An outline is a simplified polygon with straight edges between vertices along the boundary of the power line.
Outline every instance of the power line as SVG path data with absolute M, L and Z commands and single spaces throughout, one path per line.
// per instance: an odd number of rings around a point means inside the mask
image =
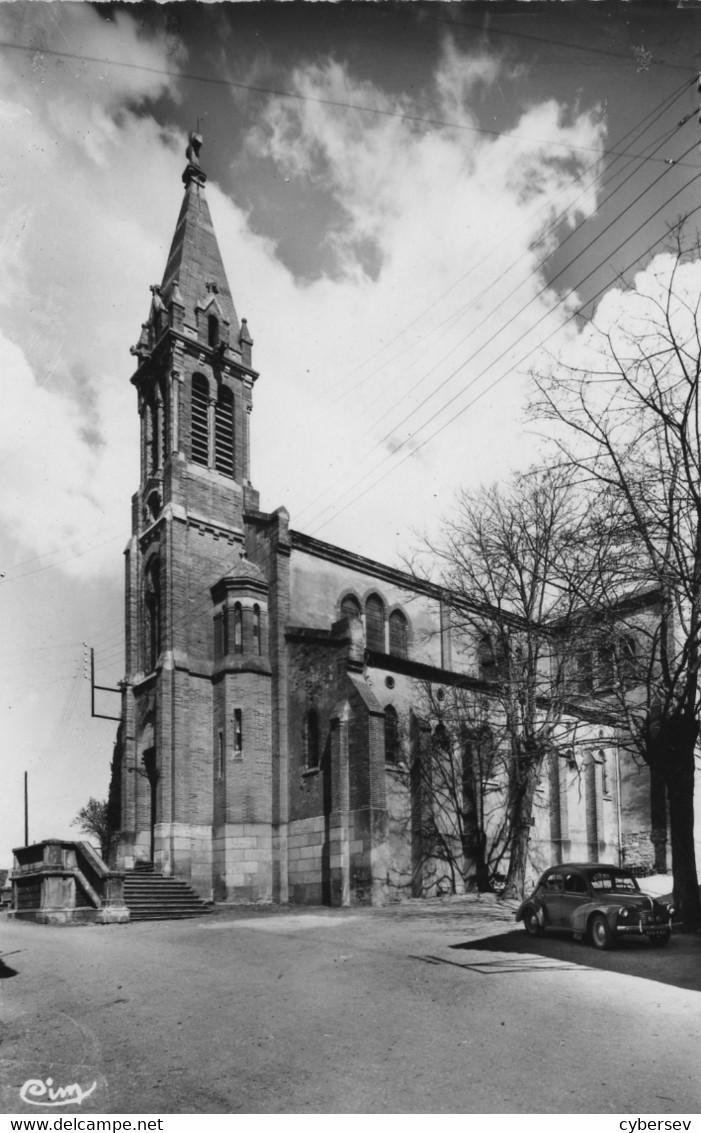
M 514 30 L 505 30 L 495 26 L 491 19 L 488 27 L 477 25 L 458 19 L 447 19 L 432 15 L 424 5 L 421 12 L 421 19 L 430 22 L 447 25 L 453 29 L 466 29 L 478 31 L 484 36 L 497 36 L 520 40 L 592 54 L 633 63 L 637 62 L 634 55 L 605 48 L 599 48 L 577 41 L 562 41 Z M 656 59 L 652 57 L 649 65 L 688 72 L 689 68 L 682 64 L 671 62 L 665 59 Z M 405 15 L 406 8 L 396 9 L 391 5 L 385 10 L 392 15 Z M 498 10 L 493 14 L 498 18 L 503 15 Z
M 63 51 L 8 41 L 0 41 L 0 48 L 29 52 L 36 56 L 48 55 L 56 57 L 125 68 L 182 80 L 199 82 L 242 90 L 250 93 L 305 102 L 405 121 L 414 124 L 453 129 L 489 136 L 502 136 L 506 131 L 487 127 L 479 127 L 474 124 L 407 113 L 304 94 L 294 91 L 245 83 L 234 80 L 154 67 L 101 57 Z M 575 145 L 530 135 L 517 134 L 509 130 L 510 137 L 564 149 L 573 152 L 599 152 L 597 147 Z M 608 152 L 620 156 L 641 157 L 645 160 L 659 160 L 640 155 L 612 150 Z
M 573 311 L 566 319 L 539 343 L 528 351 L 516 362 L 478 394 L 466 405 L 453 414 L 449 420 L 438 427 L 433 433 L 400 459 L 399 464 L 389 469 L 345 504 L 336 514 L 340 514 L 355 503 L 408 459 L 414 456 L 492 389 L 511 374 L 537 349 L 541 349 L 554 335 L 560 333 L 564 326 L 578 316 L 579 311 Z M 204 597 L 181 618 L 176 620 L 171 627 L 171 633 L 175 628 L 185 629 L 194 622 L 195 617 L 199 617 L 212 607 L 210 600 Z M 614 250 L 613 255 L 630 240 L 681 192 L 701 176 L 701 172 L 686 185 L 682 186 L 656 209 L 650 216 L 645 218 Z M 425 428 L 445 409 L 466 391 L 463 389 L 420 427 Z M 379 470 L 389 457 L 387 457 L 359 481 L 357 487 L 370 475 Z M 219 568 L 204 588 L 205 592 L 219 579 Z M 645 255 L 651 252 L 666 236 L 662 235 L 645 250 Z M 607 289 L 607 285 L 603 285 L 588 302 L 592 302 Z M 600 268 L 602 264 L 597 264 L 580 283 L 584 282 Z M 641 257 L 636 257 L 625 270 L 630 270 Z M 520 339 L 509 347 L 500 357 L 514 349 Z M 548 311 L 535 325 L 537 326 L 552 312 Z M 701 207 L 699 206 L 688 215 L 694 215 Z M 471 386 L 483 374 L 479 374 L 470 384 Z M 556 306 L 561 306 L 565 300 L 561 299 Z M 323 515 L 327 508 L 319 514 Z M 266 548 L 266 556 L 270 553 Z M 326 525 L 322 522 L 321 527 Z
M 421 442 L 413 449 L 406 453 L 394 467 L 388 470 L 355 496 L 336 512 L 334 518 L 360 499 L 379 483 L 408 459 L 414 456 L 441 433 L 459 417 L 496 386 L 513 372 L 516 367 L 522 365 L 531 355 L 534 349 L 540 349 L 556 334 L 561 332 L 563 326 L 570 322 L 575 318 L 579 316 L 580 311 L 575 311 L 559 326 L 539 344 L 520 358 L 519 360 L 499 377 L 492 382 L 466 405 L 459 410 L 446 422 L 438 428 L 428 437 Z M 639 225 L 633 233 L 614 250 L 617 251 L 630 239 L 663 208 L 668 204 L 673 197 L 667 200 L 652 215 Z M 667 236 L 663 234 L 646 249 L 646 254 L 649 252 Z M 595 295 L 590 298 L 589 302 L 593 302 L 597 298 L 608 288 L 605 284 Z M 440 412 L 447 408 L 461 394 L 459 394 L 441 408 Z M 424 428 L 434 420 L 438 414 L 435 414 L 421 427 Z M 639 260 L 638 256 L 625 270 L 630 270 Z M 693 215 L 701 209 L 701 205 L 690 211 L 689 216 Z M 386 457 L 373 471 L 377 470 L 391 457 Z M 601 267 L 598 264 L 588 275 L 585 280 Z M 689 186 L 683 186 L 672 196 L 675 196 Z M 701 177 L 700 172 L 689 184 Z M 326 521 L 315 530 L 317 530 L 326 525 Z M 320 515 L 329 510 L 327 507 Z M 466 392 L 464 390 L 459 393 Z M 393 452 L 390 456 L 394 456 Z M 561 299 L 560 303 L 564 302 Z M 362 480 L 357 483 L 362 483 Z
M 489 317 L 492 317 L 506 301 L 502 299 L 492 310 L 488 315 L 483 316 L 479 323 L 458 343 L 452 347 L 447 353 L 432 366 L 430 370 L 426 373 L 407 391 L 402 394 L 402 398 L 404 399 L 423 383 L 456 349 L 470 338 L 480 326 L 484 325 Z M 396 429 L 418 411 L 430 398 L 434 396 L 440 388 L 454 377 L 469 361 L 492 341 L 494 334 L 488 340 L 455 371 L 439 386 L 435 388 L 428 397 L 411 411 L 399 424 L 394 426 L 393 429 L 367 451 L 368 455 L 377 449 L 384 441 L 388 440 Z M 508 299 L 514 294 L 526 283 L 529 278 L 536 276 L 538 272 L 550 258 L 554 255 L 571 239 L 580 232 L 589 221 L 588 217 L 578 228 L 569 232 L 565 239 L 560 242 L 559 246 L 541 260 L 540 263 L 531 269 L 526 278 L 522 280 L 514 287 L 506 298 Z M 483 287 L 479 295 L 472 300 L 460 311 L 455 312 L 439 325 L 444 325 L 453 319 L 457 319 L 463 317 L 466 312 L 484 299 L 484 296 L 499 282 L 517 265 L 519 261 L 515 261 L 515 263 L 510 265 L 495 279 L 490 282 L 486 287 Z M 641 123 L 631 128 L 627 136 L 636 131 L 641 134 L 654 123 L 665 110 L 670 99 L 672 103 L 681 91 L 680 89 L 671 96 L 662 100 L 662 103 L 644 118 Z M 543 235 L 544 239 L 549 234 L 556 231 L 559 225 L 567 214 L 568 210 L 566 209 L 559 214 L 555 218 L 552 223 Z M 611 200 L 616 193 L 625 186 L 630 179 L 635 175 L 636 170 L 632 170 L 630 174 L 606 197 L 602 204 L 604 204 Z M 319 494 L 307 504 L 302 507 L 298 515 L 303 515 L 312 508 L 317 501 L 323 498 L 323 494 Z M 574 263 L 578 257 L 582 255 L 586 252 L 593 242 L 593 240 L 584 248 L 554 278 L 555 279 Z M 591 184 L 583 190 L 583 192 L 569 208 L 574 208 L 580 199 L 588 193 L 591 188 Z M 392 403 L 377 420 L 381 420 L 391 412 L 396 403 Z M 625 168 L 612 176 L 617 177 L 630 165 L 632 165 L 635 159 L 630 159 L 626 164 Z M 684 120 L 682 119 L 668 134 L 672 134 L 678 131 Z M 667 135 L 663 135 L 663 137 L 657 141 L 657 148 L 660 148 L 665 142 Z M 368 378 L 365 378 L 355 384 L 354 389 L 356 390 L 360 388 Z M 366 405 L 366 410 L 379 401 L 382 394 L 378 394 L 374 401 L 370 403 L 370 407 Z M 542 287 L 537 294 L 528 301 L 531 302 L 546 289 Z M 657 179 L 659 181 L 663 175 L 669 171 L 668 166 Z M 627 209 L 618 214 L 617 219 L 624 215 Z M 377 373 L 381 366 L 371 372 L 371 376 Z M 648 118 L 653 119 L 645 126 L 644 124 Z M 615 221 L 608 225 L 604 232 L 608 230 Z M 400 354 L 410 348 L 411 343 Z M 338 484 L 342 476 L 333 483 Z M 412 363 L 413 364 L 419 359 L 415 358 Z M 433 329 L 428 334 L 434 333 Z M 550 284 L 555 281 L 551 279 Z M 424 335 L 424 340 L 428 335 Z M 633 207 L 629 204 L 628 208 Z M 423 354 L 427 353 L 424 349 Z M 603 235 L 602 231 L 599 235 Z M 353 393 L 353 389 L 349 391 Z M 598 236 L 593 239 L 598 239 Z M 652 187 L 651 184 L 648 189 Z
M 70 558 L 77 557 L 83 554 L 87 554 L 90 549 L 97 549 L 95 548 L 89 548 L 85 550 L 87 551 L 78 552 L 78 554 L 69 557 L 69 558 L 62 560 L 62 562 L 54 564 L 48 564 L 47 566 L 39 568 L 39 570 L 51 569 L 52 566 L 58 565 L 62 565 L 63 562 L 70 561 Z M 647 160 L 644 155 L 630 155 L 630 160 Z M 59 52 L 48 52 L 46 53 L 60 55 L 66 54 Z M 266 90 L 266 93 L 271 93 L 276 94 L 282 92 L 277 92 L 270 90 L 271 91 Z M 309 101 L 325 101 L 323 100 L 309 99 Z M 35 573 L 39 573 L 35 571 L 26 572 L 30 574 Z M 97 546 L 102 546 L 106 545 L 106 543 L 102 543 Z M 616 151 L 609 151 L 611 153 L 615 155 Z M 111 542 L 116 541 L 112 539 L 105 542 Z M 626 156 L 621 154 L 616 154 L 616 156 Z M 425 424 L 430 424 L 432 418 Z M 203 77 L 200 81 L 207 81 Z M 347 108 L 353 109 L 357 109 L 350 106 Z M 499 133 L 499 131 L 491 131 L 494 133 Z M 582 147 L 575 147 L 580 149 L 584 147 Z M 400 118 L 404 116 L 399 115 Z M 300 97 L 306 97 L 304 96 L 297 96 Z M 109 60 L 104 62 L 110 62 Z M 478 395 L 482 397 L 482 394 Z M 135 66 L 134 64 L 130 66 Z M 364 109 L 363 107 L 359 109 Z M 30 559 L 26 561 L 31 561 Z M 90 57 L 84 57 L 89 58 Z M 4 45 L 7 46 L 9 45 Z M 96 61 L 98 60 L 93 60 Z M 229 84 L 232 85 L 234 84 Z M 500 380 L 502 379 L 497 379 Z M 487 391 L 482 391 L 485 392 Z M 421 426 L 424 427 L 426 426 Z
M 482 391 L 465 406 L 452 416 L 449 421 L 444 423 L 427 438 L 413 450 L 408 453 L 400 460 L 399 464 L 401 464 L 407 459 L 415 454 L 437 436 L 441 432 L 451 424 L 469 408 L 470 408 L 483 396 L 513 372 L 516 366 L 521 365 L 524 360 L 533 352 L 529 351 L 522 359 L 503 374 Z M 180 627 L 184 628 L 193 622 L 195 617 L 197 617 L 209 609 L 211 604 L 208 598 L 205 598 L 198 603 L 196 607 L 191 608 L 186 615 L 177 622 L 172 628 Z M 690 182 L 676 191 L 673 195 L 660 205 L 658 209 L 651 216 L 646 218 L 614 251 L 618 251 L 622 247 L 656 215 L 662 209 L 667 206 L 672 199 L 686 188 Z M 357 495 L 341 508 L 337 514 L 345 510 L 365 494 L 373 487 L 388 475 L 396 469 L 392 468 L 379 477 L 370 485 Z M 463 389 L 450 401 L 439 409 L 431 418 L 420 427 L 426 428 L 436 417 L 462 394 L 466 391 Z M 541 348 L 553 335 L 559 332 L 565 324 L 577 316 L 577 312 L 573 312 L 563 324 L 555 329 L 546 339 L 533 349 Z M 578 286 L 581 286 L 581 282 L 585 282 L 594 272 L 598 270 L 601 265 L 597 264 L 580 283 Z M 215 574 L 213 573 L 210 585 L 214 583 L 221 576 L 218 569 Z M 362 483 L 362 479 L 366 479 L 367 475 L 371 475 L 381 467 L 388 457 L 382 463 L 363 477 L 359 483 Z M 660 237 L 645 251 L 649 253 L 664 237 Z M 605 285 L 590 300 L 590 302 L 607 289 Z M 516 342 L 503 353 L 506 354 L 518 344 Z M 474 379 L 471 385 L 482 376 L 484 371 Z M 537 326 L 546 316 L 545 314 L 535 325 Z M 320 518 L 324 513 L 324 511 L 329 509 L 325 509 L 320 514 Z M 560 305 L 565 300 L 560 300 Z M 205 586 L 205 591 L 209 588 Z M 697 174 L 698 178 L 701 174 Z M 550 315 L 550 312 L 545 313 Z M 352 486 L 349 490 L 352 491 Z M 108 657 L 110 655 L 108 650 Z M 695 177 L 692 181 L 696 180 Z
M 470 338 L 476 329 L 485 324 L 489 318 L 498 311 L 500 307 L 531 279 L 536 278 L 546 264 L 556 255 L 560 254 L 564 246 L 577 235 L 581 234 L 582 230 L 592 221 L 592 216 L 587 216 L 577 228 L 572 228 L 558 245 L 538 262 L 512 289 L 505 298 L 500 300 L 496 307 L 486 315 L 482 317 L 479 323 L 458 343 L 451 348 L 445 356 L 441 359 L 408 390 L 404 396 L 411 393 L 429 377 L 456 349 Z M 460 318 L 479 303 L 489 291 L 507 276 L 520 261 L 515 261 L 506 268 L 493 280 L 458 313 Z M 576 208 L 577 204 L 588 194 L 596 180 L 592 180 L 570 206 L 558 214 L 542 235 L 541 239 L 546 239 L 550 235 L 554 233 L 565 218 L 568 212 Z M 592 240 L 562 269 L 548 281 L 547 287 L 551 287 L 557 278 L 565 271 L 599 239 L 611 226 L 624 216 L 628 205 L 607 227 Z M 602 200 L 599 207 L 609 203 L 613 198 L 636 174 L 638 170 L 634 169 L 620 184 Z M 391 406 L 378 418 L 376 423 L 384 419 L 390 413 L 393 406 Z M 477 353 L 492 341 L 496 335 L 492 335 L 479 349 Z M 539 297 L 545 287 L 528 301 L 529 304 Z M 374 448 L 383 443 L 392 434 L 390 433 L 383 438 Z M 418 406 L 412 412 L 409 416 L 418 411 L 428 398 Z M 657 147 L 665 144 L 666 136 Z M 525 255 L 521 255 L 520 259 L 525 259 Z M 468 361 L 472 360 L 474 353 Z
M 47 49 L 38 49 L 40 53 L 53 55 L 60 57 L 83 59 L 87 61 L 108 63 L 123 66 L 134 69 L 141 69 L 166 74 L 171 74 L 175 77 L 178 73 L 154 68 L 149 68 L 136 64 L 123 63 L 116 61 L 90 56 L 85 56 L 75 53 L 61 52 L 46 48 Z M 55 563 L 48 564 L 39 568 L 35 571 L 21 572 L 20 574 L 13 574 L 8 577 L 7 581 L 44 571 L 44 570 L 51 569 L 55 566 L 61 566 L 75 558 L 81 557 L 91 551 L 115 541 L 120 537 L 115 535 L 114 539 L 108 540 L 91 548 L 67 556 Z M 15 48 L 19 50 L 38 50 L 25 45 L 3 42 L 0 46 Z M 192 75 L 183 77 L 197 78 L 203 81 L 208 81 L 225 83 L 229 83 L 229 80 L 221 80 Z M 260 88 L 261 92 L 276 94 L 288 94 L 291 92 L 281 92 L 277 91 L 272 88 Z M 629 160 L 646 160 L 646 155 L 636 155 Z M 310 96 L 294 96 L 312 101 L 317 101 Z M 604 151 L 604 152 L 621 156 L 614 150 Z M 678 96 L 676 93 L 669 97 L 673 99 Z M 502 131 L 487 131 L 498 134 Z M 348 104 L 349 108 L 355 108 Z M 232 80 L 231 85 L 235 85 Z M 683 84 L 685 89 L 687 84 Z M 259 88 L 250 88 L 257 90 Z M 42 556 L 36 556 L 37 559 Z M 575 147 L 582 149 L 583 147 Z M 33 560 L 25 560 L 28 562 Z
M 117 535 L 96 544 L 91 544 L 83 549 L 67 555 L 55 562 L 46 564 L 32 570 L 14 573 L 10 569 L 4 574 L 3 585 L 56 568 L 83 557 L 111 544 L 124 539 L 124 535 Z M 25 562 L 31 562 L 51 554 L 58 554 L 60 551 L 53 551 L 35 556 L 31 559 L 25 560 Z
M 427 404 L 471 362 L 490 345 L 503 332 L 501 327 L 496 330 L 433 389 L 419 404 L 406 414 L 399 422 L 394 424 L 391 430 L 383 435 L 367 452 L 367 456 L 387 443 L 401 426 L 407 422 Z M 566 271 L 621 219 L 636 203 L 660 181 L 664 174 L 664 172 L 639 193 L 637 197 L 603 229 L 565 265 L 561 268 L 551 280 L 544 283 L 534 296 L 530 297 L 511 318 L 512 320 L 525 312 L 531 304 L 552 287 L 553 283 Z M 425 422 L 414 431 L 412 437 L 421 429 L 426 427 L 458 397 L 483 376 L 493 366 L 501 360 L 513 349 L 516 344 L 510 344 L 502 353 L 469 382 L 467 386 L 442 406 Z M 507 299 L 514 295 L 522 283 L 511 290 L 504 300 L 500 300 L 499 304 L 483 318 L 482 324 L 495 315 Z M 396 455 L 397 452 L 408 444 L 410 437 L 406 440 L 399 442 L 390 454 L 384 457 L 377 468 Z M 552 308 L 543 314 L 534 325 L 537 326 L 557 308 Z M 673 195 L 672 199 L 696 180 L 699 174 L 693 178 Z M 334 503 L 327 505 L 319 514 L 319 518 L 334 508 L 336 500 Z M 599 264 L 577 285 L 578 289 L 597 269 L 604 265 Z M 304 509 L 301 514 L 312 506 L 322 496 L 317 496 L 315 500 Z M 362 477 L 359 483 L 374 471 L 374 470 Z M 695 147 L 695 143 L 686 152 L 690 152 Z M 441 361 L 445 361 L 449 355 L 445 355 Z M 561 305 L 564 300 L 560 300 L 556 307 Z M 624 245 L 632 236 L 623 241 Z M 466 341 L 465 337 L 462 342 Z
M 378 354 L 388 349 L 453 290 L 473 274 L 492 257 L 495 249 L 501 247 L 540 213 L 544 213 L 552 207 L 551 197 L 531 212 L 522 222 L 512 227 L 496 245 L 439 295 L 429 306 L 414 314 L 410 323 L 348 373 L 335 381 L 326 391 L 327 395 L 343 385 L 343 392 L 332 404 L 360 388 L 387 365 L 401 356 L 413 347 L 411 342 L 389 359 L 376 365 L 364 378 L 348 387 L 348 380 L 368 362 L 375 361 Z M 689 84 L 685 82 L 668 95 L 637 124 L 624 134 L 617 144 L 621 144 L 629 139 L 641 137 L 688 88 Z M 561 211 L 547 229 L 545 235 L 553 233 L 567 214 L 586 194 L 594 183 L 594 178 L 591 183 L 569 207 Z M 659 139 L 653 155 L 665 144 L 692 115 L 678 121 Z M 623 168 L 615 173 L 609 172 L 604 178 L 602 184 L 615 179 L 638 159 L 630 157 Z M 580 173 L 559 190 L 556 196 L 561 196 L 582 178 Z M 490 290 L 519 261 L 515 261 L 509 268 L 489 284 L 486 290 Z M 447 317 L 428 333 L 433 333 L 451 321 L 455 314 Z M 597 169 L 600 163 L 599 158 L 584 170 L 585 174 Z M 606 203 L 627 182 L 628 178 L 600 203 Z M 560 247 L 573 236 L 571 231 L 561 243 Z M 473 299 L 463 311 L 467 311 L 475 304 Z M 606 156 L 610 151 L 603 149 L 602 156 Z M 614 157 L 613 165 L 618 161 L 618 157 Z M 422 339 L 427 338 L 424 331 Z M 656 144 L 651 141 L 648 146 Z

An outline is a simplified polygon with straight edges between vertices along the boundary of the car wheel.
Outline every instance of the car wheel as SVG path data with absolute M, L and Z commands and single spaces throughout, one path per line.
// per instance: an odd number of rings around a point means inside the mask
M 599 914 L 594 916 L 590 924 L 590 936 L 593 946 L 601 950 L 609 949 L 612 945 L 613 941 L 613 934 L 608 922 L 604 916 Z
M 534 909 L 528 909 L 524 915 L 524 924 L 526 931 L 530 936 L 535 937 L 542 935 L 542 929 L 536 913 Z
M 669 942 L 670 936 L 670 930 L 666 930 L 663 934 L 656 935 L 649 937 L 651 944 L 657 947 L 663 947 Z

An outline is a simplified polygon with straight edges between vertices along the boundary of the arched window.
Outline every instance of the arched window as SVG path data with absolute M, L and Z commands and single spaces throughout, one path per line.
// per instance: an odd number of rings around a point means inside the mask
M 477 651 L 480 679 L 493 682 L 504 678 L 509 674 L 504 641 L 499 638 L 493 638 L 486 634 L 480 640 Z
M 242 608 L 240 603 L 236 603 L 234 607 L 234 651 L 237 653 L 243 653 L 243 623 Z
M 223 385 L 219 392 L 219 396 L 215 408 L 215 469 L 222 474 L 234 478 L 234 400 L 232 391 Z
M 396 709 L 391 705 L 385 707 L 384 720 L 385 756 L 386 763 L 395 764 L 399 761 L 398 720 Z
M 146 655 L 145 659 L 147 671 L 152 671 L 155 667 L 161 651 L 161 615 L 159 562 L 155 560 L 149 567 L 146 574 L 145 583 L 146 641 L 145 639 Z
M 154 491 L 149 495 L 147 503 L 148 511 L 150 520 L 153 521 L 157 518 L 161 510 L 161 500 L 158 492 Z
M 193 462 L 208 467 L 209 459 L 209 384 L 202 374 L 195 374 L 192 379 L 191 400 L 191 458 Z
M 160 429 L 159 441 L 160 445 L 159 462 L 159 468 L 164 464 L 169 455 L 168 442 L 169 427 L 168 420 L 167 404 L 161 400 L 158 407 L 159 411 Z
M 379 652 L 385 653 L 385 614 L 383 602 L 375 593 L 367 598 L 365 609 L 366 617 L 366 644 L 368 649 Z
M 343 599 L 341 605 L 341 616 L 350 620 L 354 618 L 361 618 L 361 608 L 360 603 L 354 595 L 348 594 Z
M 239 759 L 243 758 L 243 727 L 242 710 L 238 708 L 234 710 L 234 758 Z
M 261 629 L 261 619 L 260 608 L 258 605 L 254 605 L 253 610 L 253 652 L 259 656 L 262 652 Z
M 401 658 L 407 658 L 408 627 L 406 618 L 401 611 L 395 610 L 390 614 L 389 621 L 389 651 L 391 655 Z
M 220 342 L 219 321 L 215 314 L 210 314 L 208 318 L 208 343 L 211 349 L 215 349 L 219 346 Z
M 156 472 L 158 465 L 158 459 L 157 448 L 158 444 L 157 425 L 157 416 L 155 408 L 150 402 L 146 406 L 146 473 L 147 477 L 152 475 Z
M 316 710 L 312 708 L 307 712 L 304 723 L 304 749 L 305 763 L 307 768 L 312 769 L 318 768 L 319 764 L 319 725 L 318 714 Z

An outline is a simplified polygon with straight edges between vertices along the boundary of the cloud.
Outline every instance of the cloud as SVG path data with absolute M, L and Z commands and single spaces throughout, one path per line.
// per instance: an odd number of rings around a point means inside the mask
M 510 368 L 526 371 L 522 359 L 563 323 L 577 296 L 553 310 L 560 297 L 544 289 L 537 258 L 556 246 L 555 220 L 558 234 L 592 213 L 596 205 L 596 165 L 606 134 L 597 112 L 576 114 L 550 100 L 524 112 L 512 130 L 498 136 L 416 122 L 416 117 L 477 125 L 469 104 L 475 88 L 495 83 L 504 72 L 493 59 L 463 56 L 449 45 L 430 89 L 413 97 L 391 97 L 368 82 L 356 82 L 348 69 L 333 59 L 294 71 L 290 84 L 301 100 L 271 99 L 249 144 L 255 157 L 272 160 L 283 175 L 331 195 L 337 206 L 325 238 L 336 254 L 335 273 L 296 290 L 287 277 L 284 294 L 273 280 L 261 291 L 276 312 L 283 311 L 282 333 L 295 326 L 303 347 L 274 358 L 261 340 L 256 357 L 272 380 L 284 371 L 277 407 L 281 420 L 291 420 L 299 409 L 298 391 L 306 390 L 305 422 L 314 439 L 314 463 L 295 459 L 295 436 L 271 422 L 260 428 L 280 457 L 274 473 L 294 489 L 293 520 L 328 538 L 347 543 L 358 533 L 380 558 L 388 505 L 409 528 L 414 508 L 433 511 L 435 488 L 501 474 L 522 452 L 521 421 L 523 382 Z M 424 460 L 405 460 L 433 433 L 441 437 L 430 451 L 431 471 L 427 474 Z M 368 486 L 401 463 L 402 473 L 368 496 Z M 375 247 L 377 267 L 371 276 L 366 269 L 368 241 Z M 591 167 L 591 189 L 583 193 L 580 172 Z M 342 507 L 356 496 L 363 503 L 353 512 Z M 387 446 L 399 459 L 386 462 Z M 493 395 L 488 387 L 504 383 Z
M 390 96 L 333 59 L 295 70 L 286 85 L 305 97 L 263 103 L 248 160 L 273 162 L 280 175 L 319 191 L 335 204 L 327 231 L 310 231 L 310 240 L 324 240 L 333 253 L 335 272 L 299 280 L 279 262 L 274 242 L 210 180 L 207 192 L 240 315 L 248 315 L 261 375 L 253 421 L 253 481 L 263 492 L 263 507 L 289 506 L 297 526 L 378 557 L 389 556 L 387 507 L 393 511 L 392 533 L 415 526 L 416 510 L 434 511 L 436 493 L 518 460 L 522 387 L 513 375 L 503 379 L 506 398 L 488 387 L 563 317 L 549 312 L 552 296 L 541 295 L 535 248 L 555 239 L 547 229 L 559 209 L 571 224 L 595 208 L 594 192 L 582 198 L 574 176 L 602 147 L 603 129 L 595 114 L 569 114 L 553 102 L 531 108 L 510 132 L 498 137 L 411 121 L 415 116 L 477 124 L 469 104 L 507 74 L 493 57 L 463 55 L 448 42 L 432 86 L 413 95 Z M 128 500 L 138 481 L 138 423 L 128 350 L 148 309 L 148 285 L 160 279 L 181 200 L 182 138 L 154 120 L 147 108 L 158 95 L 176 96 L 182 49 L 167 36 L 143 38 L 129 13 L 107 22 L 89 7 L 42 6 L 33 26 L 35 54 L 12 54 L 0 81 L 5 156 L 0 243 L 13 270 L 0 285 L 0 328 L 7 363 L 17 371 L 14 417 L 0 424 L 0 464 L 5 483 L 0 510 L 23 549 L 41 554 L 94 540 L 96 530 L 128 532 Z M 69 558 L 65 569 L 84 575 L 121 569 L 112 546 L 101 555 Z M 49 41 L 73 53 L 137 63 L 146 70 L 55 58 L 38 48 Z M 23 38 L 7 5 L 0 9 L 3 39 Z M 366 494 L 377 476 L 401 465 L 401 476 Z M 439 428 L 441 442 L 422 449 L 424 439 Z M 375 108 L 377 116 L 330 103 Z M 300 427 L 312 443 L 300 456 Z M 367 506 L 346 508 L 361 491 Z M 497 453 L 488 438 L 497 432 L 502 442 Z
M 171 79 L 152 71 L 174 66 L 166 43 L 140 38 L 133 20 L 120 14 L 109 24 L 86 6 L 38 6 L 30 35 L 23 35 L 22 5 L 0 7 L 1 38 L 39 44 L 54 43 L 75 55 L 103 56 L 153 70 L 117 67 L 36 52 L 4 52 L 0 86 L 4 157 L 1 199 L 0 244 L 6 269 L 0 283 L 0 346 L 6 390 L 0 433 L 1 514 L 22 549 L 42 553 L 80 549 L 126 514 L 125 504 L 136 482 L 138 442 L 128 347 L 136 339 L 147 308 L 147 287 L 154 264 L 164 261 L 165 249 L 153 235 L 159 205 L 151 191 L 154 174 L 172 192 L 174 212 L 177 208 L 179 160 L 154 121 L 135 112 L 144 100 L 169 90 Z M 67 558 L 68 571 L 105 570 L 107 560 Z
M 670 429 L 663 445 L 659 429 L 652 428 L 654 415 L 644 409 L 647 396 L 653 405 L 662 398 L 667 414 L 694 433 L 694 416 L 687 417 L 686 399 L 693 391 L 699 356 L 699 309 L 701 290 L 701 262 L 695 258 L 677 259 L 676 253 L 664 252 L 653 257 L 644 269 L 637 271 L 628 286 L 611 288 L 601 299 L 591 320 L 583 325 L 571 324 L 558 338 L 554 349 L 536 359 L 533 368 L 541 391 L 534 409 L 560 460 L 564 451 L 589 465 L 596 459 L 605 459 L 604 451 L 593 438 L 601 430 L 610 436 L 619 455 L 638 463 L 635 479 L 645 484 L 648 495 L 669 489 L 665 470 L 677 445 L 675 428 Z M 599 491 L 597 482 L 583 477 L 583 490 Z M 653 475 L 640 471 L 645 465 L 663 470 Z M 696 444 L 687 437 L 688 450 L 693 454 Z M 571 427 L 575 422 L 586 426 L 586 431 Z
M 256 384 L 252 425 L 252 477 L 267 511 L 285 503 L 296 528 L 381 559 L 390 559 L 435 513 L 445 512 L 454 487 L 497 475 L 523 458 L 522 381 L 507 369 L 565 317 L 550 311 L 553 295 L 536 295 L 543 282 L 536 263 L 556 211 L 565 207 L 569 224 L 595 208 L 594 190 L 580 201 L 574 177 L 602 148 L 603 128 L 595 115 L 570 113 L 553 103 L 532 107 L 500 138 L 393 117 L 397 113 L 476 124 L 473 108 L 510 75 L 502 63 L 486 55 L 466 56 L 448 44 L 432 85 L 392 97 L 336 60 L 320 60 L 274 82 L 278 88 L 384 111 L 377 116 L 311 101 L 263 101 L 248 156 L 264 196 L 267 168 L 302 197 L 313 187 L 329 225 L 287 211 L 310 251 L 305 272 L 296 275 L 282 263 L 273 237 L 210 179 L 206 191 L 239 313 L 249 318 L 260 381 Z M 138 483 L 139 427 L 129 350 L 149 309 L 149 286 L 162 276 L 182 197 L 183 136 L 168 126 L 168 101 L 178 97 L 183 45 L 168 35 L 144 36 L 131 12 L 76 4 L 0 4 L 0 39 L 29 44 L 31 52 L 3 50 L 0 82 L 3 161 L 0 171 L 0 358 L 4 395 L 0 427 L 0 511 L 3 587 L 9 610 L 5 720 L 8 746 L 37 760 L 33 831 L 71 836 L 68 820 L 89 794 L 104 795 L 113 728 L 89 719 L 84 684 L 81 714 L 71 716 L 82 638 L 97 645 L 99 683 L 115 684 L 122 674 L 121 549 L 129 533 L 129 500 Z M 19 845 L 21 833 L 14 824 L 19 776 L 0 824 Z M 323 241 L 332 267 L 323 273 L 313 252 Z M 70 735 L 70 777 L 56 735 Z M 131 66 L 101 64 L 79 56 L 105 57 Z M 74 56 L 57 60 L 46 45 Z
M 698 313 L 701 290 L 701 261 L 693 257 L 679 261 L 675 253 L 665 251 L 654 256 L 645 267 L 635 273 L 628 287 L 613 287 L 606 292 L 598 304 L 591 320 L 582 326 L 572 325 L 562 337 L 547 364 L 547 369 L 555 375 L 559 365 L 583 374 L 615 375 L 620 372 L 619 366 L 634 366 L 647 357 L 658 369 L 663 365 L 677 373 L 676 346 L 693 371 L 698 359 Z

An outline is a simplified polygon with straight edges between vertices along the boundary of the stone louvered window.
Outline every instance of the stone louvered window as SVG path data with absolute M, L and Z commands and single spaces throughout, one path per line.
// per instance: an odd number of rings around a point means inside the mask
M 193 462 L 207 467 L 209 462 L 209 386 L 205 377 L 200 374 L 195 374 L 192 379 L 191 400 L 191 458 Z
M 215 470 L 230 478 L 234 478 L 234 400 L 232 392 L 226 387 L 221 387 L 215 409 Z
M 155 406 L 151 403 L 147 403 L 146 408 L 146 420 L 145 424 L 146 434 L 146 472 L 147 476 L 151 476 L 157 471 L 158 465 L 158 435 L 157 412 Z

